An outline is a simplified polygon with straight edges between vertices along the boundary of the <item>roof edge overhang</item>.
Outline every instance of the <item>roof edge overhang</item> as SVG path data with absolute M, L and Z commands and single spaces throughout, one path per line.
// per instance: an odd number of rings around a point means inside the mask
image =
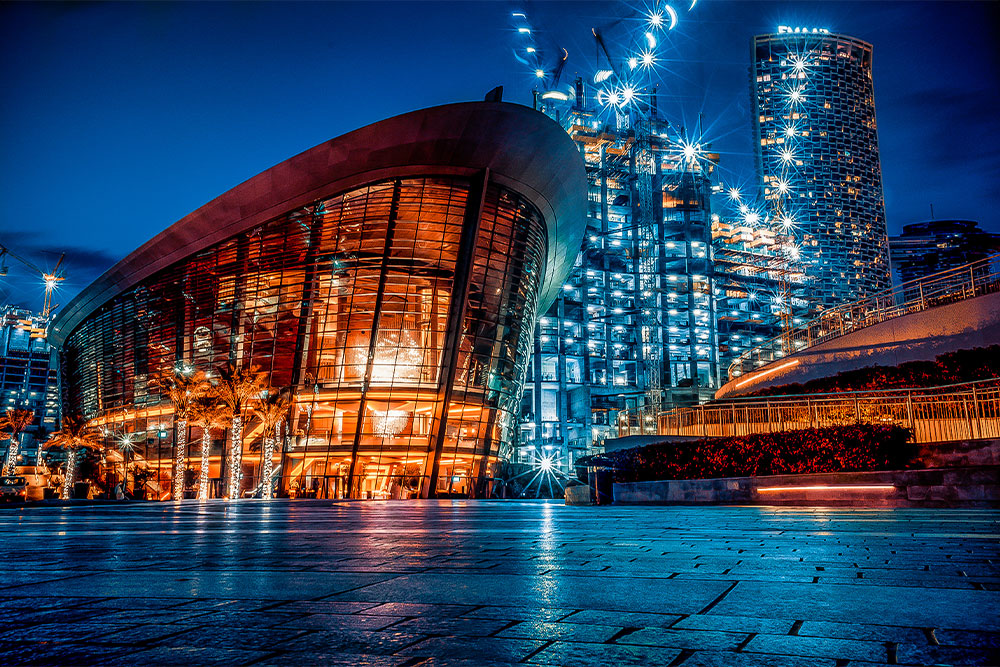
M 265 223 L 312 201 L 385 179 L 423 175 L 468 176 L 489 168 L 492 180 L 519 193 L 533 203 L 544 216 L 547 230 L 547 259 L 541 283 L 539 314 L 549 307 L 576 258 L 586 225 L 587 184 L 584 163 L 574 142 L 556 122 L 531 108 L 510 103 L 472 102 L 438 106 L 403 114 L 360 128 L 305 151 L 245 181 L 181 219 L 124 258 L 84 290 L 54 317 L 48 339 L 57 346 L 90 315 L 121 293 L 195 253 Z

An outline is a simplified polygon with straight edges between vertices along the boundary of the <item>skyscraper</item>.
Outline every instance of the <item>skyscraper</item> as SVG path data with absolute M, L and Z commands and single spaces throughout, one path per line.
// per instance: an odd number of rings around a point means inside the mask
M 781 25 L 777 33 L 754 36 L 751 46 L 751 103 L 759 187 L 772 221 L 792 237 L 807 277 L 804 314 L 811 315 L 891 286 L 872 77 L 872 45 L 850 36 L 833 34 L 824 29 L 789 28 Z

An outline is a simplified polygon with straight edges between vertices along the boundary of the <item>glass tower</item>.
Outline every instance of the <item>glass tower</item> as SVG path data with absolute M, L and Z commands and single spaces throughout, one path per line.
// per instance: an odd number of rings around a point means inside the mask
M 807 279 L 805 290 L 808 316 L 890 287 L 890 273 L 876 124 L 872 74 L 872 45 L 855 38 L 816 30 L 780 28 L 779 33 L 755 36 L 751 45 L 751 110 L 760 190 L 772 220 L 779 222 L 794 238 Z

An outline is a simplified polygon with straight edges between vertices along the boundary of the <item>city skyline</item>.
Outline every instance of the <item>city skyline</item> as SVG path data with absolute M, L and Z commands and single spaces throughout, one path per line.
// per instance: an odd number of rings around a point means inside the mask
M 68 278 L 56 299 L 61 305 L 134 247 L 244 179 L 342 131 L 424 105 L 478 99 L 494 85 L 504 84 L 506 101 L 531 104 L 531 73 L 513 58 L 509 4 L 484 4 L 462 13 L 448 11 L 452 4 L 393 4 L 396 20 L 390 24 L 368 15 L 368 5 L 224 5 L 52 6 L 8 5 L 5 9 L 8 90 L 15 102 L 6 112 L 3 203 L 0 213 L 0 241 L 46 269 L 65 251 Z M 722 156 L 722 178 L 753 179 L 747 96 L 750 37 L 782 24 L 823 26 L 873 42 L 876 99 L 889 232 L 925 218 L 932 202 L 939 217 L 977 218 L 988 231 L 999 228 L 991 213 L 1000 197 L 989 175 L 995 172 L 996 121 L 990 118 L 997 66 L 986 32 L 992 8 L 980 4 L 870 3 L 855 5 L 784 3 L 729 3 L 704 1 L 685 14 L 671 36 L 660 104 L 667 118 L 693 126 L 704 111 L 705 137 Z M 563 44 L 571 53 L 563 80 L 592 69 L 594 46 L 587 26 L 611 26 L 632 7 L 587 3 L 540 3 L 529 6 L 534 25 L 545 42 Z M 11 273 L 0 285 L 3 300 L 38 307 L 42 289 L 13 261 Z M 316 45 L 316 57 L 304 58 L 293 37 L 308 23 L 333 26 Z M 38 206 L 55 184 L 62 193 L 62 206 Z M 927 42 L 932 33 L 942 43 L 962 43 L 961 54 Z M 942 130 L 942 117 L 966 131 Z M 925 53 L 920 69 L 912 67 L 913 57 Z M 421 32 L 404 29 L 416 21 L 425 27 Z

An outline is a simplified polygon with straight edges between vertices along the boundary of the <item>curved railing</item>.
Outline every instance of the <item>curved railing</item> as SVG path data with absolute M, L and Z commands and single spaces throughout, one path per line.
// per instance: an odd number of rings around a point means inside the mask
M 729 365 L 729 378 L 733 379 L 786 356 L 843 335 L 890 319 L 994 292 L 1000 291 L 1000 253 L 966 265 L 908 282 L 857 301 L 830 309 L 818 317 L 745 352 Z
M 657 421 L 658 435 L 713 437 L 735 436 L 860 423 L 894 423 L 912 429 L 917 443 L 1000 437 L 1000 378 L 937 387 L 745 398 L 713 403 L 661 413 Z

